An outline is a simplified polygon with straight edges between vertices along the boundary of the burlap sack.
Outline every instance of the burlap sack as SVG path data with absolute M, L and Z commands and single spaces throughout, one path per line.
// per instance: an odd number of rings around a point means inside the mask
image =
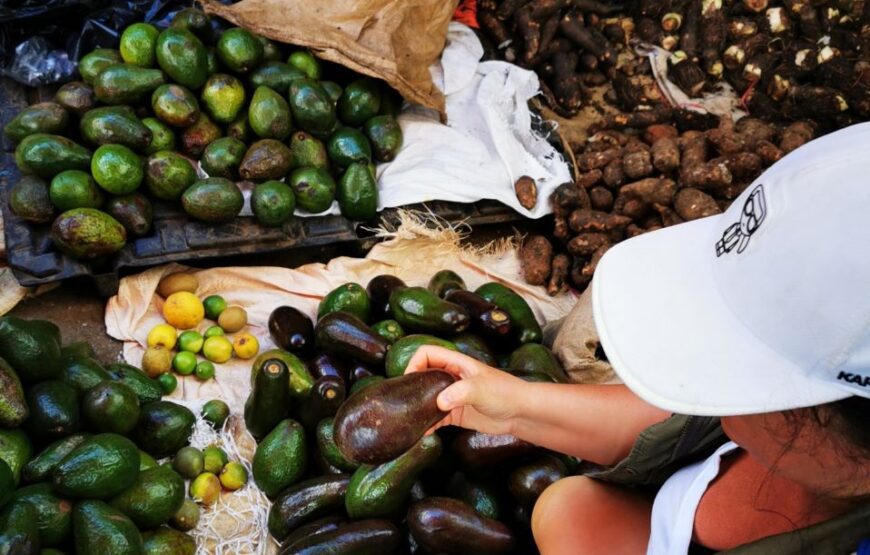
M 557 322 L 553 322 L 545 328 L 545 334 L 552 339 L 552 349 L 573 381 L 579 383 L 614 383 L 619 381 L 609 363 L 602 359 L 599 347 L 600 343 L 593 318 L 592 307 L 592 288 L 588 287 L 565 318 Z
M 428 67 L 438 61 L 446 40 L 446 32 L 459 0 L 245 0 L 226 6 L 215 0 L 202 0 L 204 10 L 271 39 L 312 49 L 319 57 L 340 64 L 357 72 L 385 80 L 408 100 L 445 113 L 444 97 L 434 85 Z

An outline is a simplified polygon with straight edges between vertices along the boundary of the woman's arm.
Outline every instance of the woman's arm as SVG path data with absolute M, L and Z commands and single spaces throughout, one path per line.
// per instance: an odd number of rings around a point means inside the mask
M 437 347 L 424 346 L 419 349 L 409 364 L 406 373 L 438 368 L 461 378 L 438 396 L 438 407 L 449 414 L 438 426 L 455 425 L 493 434 L 511 434 L 535 444 L 601 465 L 613 465 L 627 456 L 639 433 L 651 425 L 667 418 L 670 414 L 643 401 L 623 385 L 598 385 L 531 383 L 456 352 Z

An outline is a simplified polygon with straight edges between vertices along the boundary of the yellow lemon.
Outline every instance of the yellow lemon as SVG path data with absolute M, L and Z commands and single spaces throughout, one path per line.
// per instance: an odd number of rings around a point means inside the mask
M 204 319 L 204 308 L 202 303 L 197 296 L 189 292 L 181 291 L 172 294 L 167 298 L 163 306 L 163 315 L 167 322 L 179 329 L 190 329 L 195 327 Z
M 172 366 L 172 356 L 170 350 L 162 347 L 153 347 L 146 350 L 141 363 L 142 369 L 149 377 L 154 378 L 171 370 Z
M 163 347 L 170 350 L 173 349 L 176 344 L 177 338 L 177 330 L 172 326 L 168 324 L 159 324 L 150 331 L 147 337 L 147 346 L 151 348 L 156 347 Z
M 202 352 L 203 356 L 210 361 L 217 363 L 223 363 L 227 361 L 232 357 L 233 351 L 233 344 L 224 336 L 214 336 L 205 340 Z
M 235 336 L 233 342 L 233 348 L 236 356 L 242 359 L 250 359 L 257 355 L 259 350 L 259 343 L 256 337 L 249 333 L 242 333 Z

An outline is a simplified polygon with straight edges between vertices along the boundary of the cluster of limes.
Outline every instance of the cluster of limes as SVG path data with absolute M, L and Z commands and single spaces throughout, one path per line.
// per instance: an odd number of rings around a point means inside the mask
M 204 505 L 211 505 L 216 502 L 222 490 L 235 491 L 245 486 L 248 480 L 248 471 L 240 462 L 228 460 L 227 454 L 219 447 L 214 444 L 201 450 L 188 446 L 178 451 L 172 462 L 173 467 L 182 477 L 191 480 L 189 491 L 192 498 Z
M 152 377 L 162 380 L 174 379 L 170 369 L 183 376 L 192 374 L 204 381 L 213 378 L 215 374 L 215 364 L 225 363 L 234 356 L 244 359 L 254 358 L 259 353 L 259 342 L 254 335 L 241 331 L 247 326 L 247 312 L 241 307 L 228 305 L 220 295 L 213 295 L 201 300 L 195 293 L 198 283 L 194 276 L 187 274 L 172 274 L 161 281 L 157 292 L 165 296 L 162 312 L 165 322 L 151 329 L 147 338 L 147 349 L 142 361 L 143 370 Z M 211 320 L 217 324 L 208 326 L 201 332 L 204 319 Z M 200 360 L 197 355 L 201 355 L 206 360 Z M 235 334 L 230 338 L 225 334 Z

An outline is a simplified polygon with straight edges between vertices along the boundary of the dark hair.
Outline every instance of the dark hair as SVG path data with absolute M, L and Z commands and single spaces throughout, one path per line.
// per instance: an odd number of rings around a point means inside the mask
M 818 424 L 823 427 L 832 429 L 841 435 L 848 443 L 847 448 L 851 457 L 865 458 L 870 456 L 870 426 L 866 425 L 870 417 L 870 398 L 853 396 L 838 401 L 807 409 Z

